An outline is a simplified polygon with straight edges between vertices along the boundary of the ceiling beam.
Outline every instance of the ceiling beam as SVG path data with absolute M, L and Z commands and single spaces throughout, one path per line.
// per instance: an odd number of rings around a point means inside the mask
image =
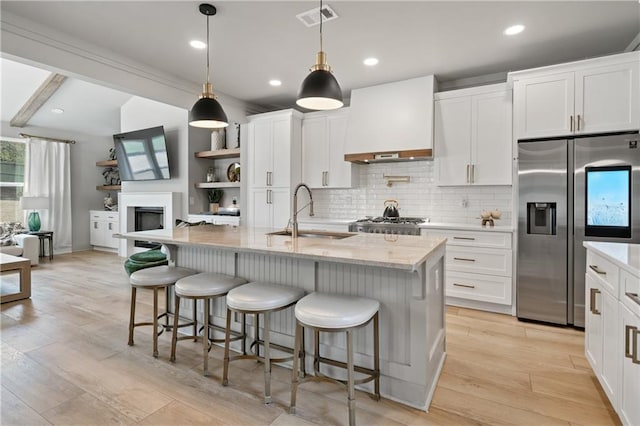
M 51 73 L 48 77 L 25 103 L 12 119 L 9 124 L 13 127 L 24 127 L 32 117 L 56 91 L 66 79 L 66 76 L 56 73 Z

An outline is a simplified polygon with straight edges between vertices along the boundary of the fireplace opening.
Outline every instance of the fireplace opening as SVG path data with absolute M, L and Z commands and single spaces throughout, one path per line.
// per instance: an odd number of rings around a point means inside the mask
M 160 207 L 135 207 L 135 231 L 143 231 L 148 230 L 163 229 L 164 217 L 164 208 Z M 161 246 L 158 242 L 135 240 L 134 245 L 136 247 L 149 248 L 153 249 L 158 248 Z

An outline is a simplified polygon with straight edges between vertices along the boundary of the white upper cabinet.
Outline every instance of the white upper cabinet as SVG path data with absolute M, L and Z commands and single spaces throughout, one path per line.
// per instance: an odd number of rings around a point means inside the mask
M 350 114 L 347 131 L 346 154 L 432 149 L 434 76 L 427 76 L 407 80 L 358 89 L 351 91 Z
M 634 130 L 640 128 L 640 111 L 639 70 L 640 52 L 632 52 L 597 59 L 513 73 L 509 77 L 514 83 L 514 122 L 516 139 L 524 139 L 616 131 Z
M 342 109 L 337 111 L 313 113 L 306 114 L 302 126 L 302 180 L 312 188 L 345 188 L 352 187 L 356 182 L 356 175 L 354 167 L 351 163 L 344 161 L 346 133 L 348 118 L 348 109 Z
M 436 180 L 438 185 L 511 185 L 512 138 L 511 129 L 511 91 L 506 89 L 505 83 L 481 87 L 438 93 L 435 102 L 435 142 Z
M 245 167 L 248 174 L 247 203 L 248 207 L 247 222 L 248 226 L 265 227 L 285 226 L 290 215 L 290 199 L 291 187 L 301 181 L 301 138 L 302 116 L 300 112 L 291 109 L 282 111 L 249 116 L 247 148 L 248 163 Z

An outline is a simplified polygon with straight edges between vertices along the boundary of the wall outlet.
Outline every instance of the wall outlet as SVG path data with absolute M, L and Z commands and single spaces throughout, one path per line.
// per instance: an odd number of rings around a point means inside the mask
M 468 206 L 468 199 L 465 197 L 464 196 L 461 200 L 460 205 L 462 207 L 467 208 Z

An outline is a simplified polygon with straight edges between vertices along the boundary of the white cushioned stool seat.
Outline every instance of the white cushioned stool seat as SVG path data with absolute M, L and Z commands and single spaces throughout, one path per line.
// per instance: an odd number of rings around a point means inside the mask
M 146 286 L 154 286 L 171 285 L 180 279 L 190 275 L 196 274 L 197 271 L 186 268 L 164 265 L 141 269 L 131 274 L 130 279 L 131 284 L 139 287 Z
M 268 311 L 289 305 L 295 302 L 304 296 L 305 292 L 303 289 L 263 282 L 256 281 L 231 289 L 227 295 L 227 305 L 230 309 L 242 311 Z
M 298 301 L 295 307 L 295 317 L 304 324 L 313 327 L 334 329 L 349 328 L 356 327 L 369 321 L 379 309 L 380 305 L 377 300 L 353 296 L 328 294 L 314 292 L 304 297 Z
M 183 297 L 201 297 L 214 296 L 224 294 L 235 287 L 248 282 L 244 278 L 221 274 L 206 272 L 187 276 L 178 280 L 174 287 L 176 295 Z

